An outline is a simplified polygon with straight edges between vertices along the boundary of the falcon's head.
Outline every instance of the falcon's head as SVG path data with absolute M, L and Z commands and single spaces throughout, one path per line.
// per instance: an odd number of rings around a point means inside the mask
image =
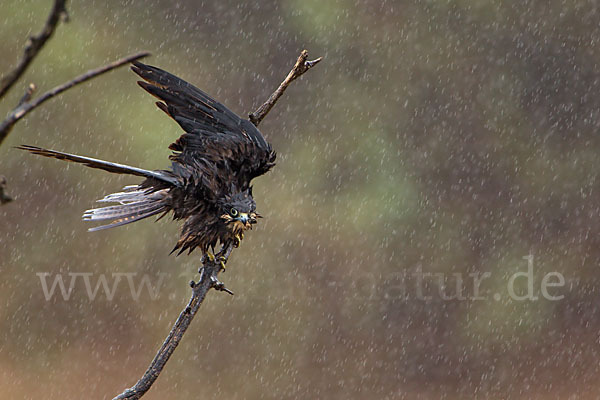
M 227 230 L 231 232 L 232 236 L 240 241 L 243 237 L 243 232 L 248 229 L 252 229 L 252 225 L 257 223 L 257 219 L 262 217 L 256 212 L 256 205 L 252 195 L 252 189 L 250 188 L 244 191 L 238 192 L 225 198 L 220 205 L 222 214 L 220 217 L 225 224 Z

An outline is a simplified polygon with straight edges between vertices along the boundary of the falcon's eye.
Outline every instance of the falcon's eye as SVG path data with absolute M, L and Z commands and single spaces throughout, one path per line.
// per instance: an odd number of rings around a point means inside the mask
M 230 214 L 232 217 L 236 217 L 238 214 L 238 210 L 234 208 L 231 208 L 230 213 Z

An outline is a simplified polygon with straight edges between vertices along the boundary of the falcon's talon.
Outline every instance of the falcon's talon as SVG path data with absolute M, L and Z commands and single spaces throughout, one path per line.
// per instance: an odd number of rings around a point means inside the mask
M 237 248 L 240 246 L 242 239 L 243 241 L 244 236 L 243 231 L 242 233 L 235 235 L 234 240 L 234 247 Z
M 224 272 L 226 269 L 226 264 L 225 264 L 227 260 L 226 260 L 224 256 L 221 255 L 216 257 L 216 261 L 218 262 Z

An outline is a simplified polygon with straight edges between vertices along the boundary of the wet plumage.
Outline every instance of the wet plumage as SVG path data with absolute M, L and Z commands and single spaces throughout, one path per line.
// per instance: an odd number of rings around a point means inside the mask
M 218 244 L 239 243 L 245 230 L 250 229 L 258 218 L 250 184 L 253 179 L 265 173 L 274 166 L 275 153 L 259 131 L 250 121 L 241 118 L 199 89 L 175 76 L 160 69 L 136 62 L 131 69 L 144 80 L 137 83 L 158 99 L 157 106 L 178 123 L 185 132 L 169 147 L 172 151 L 170 169 L 151 171 L 81 156 L 30 146 L 18 147 L 35 154 L 75 162 L 114 173 L 135 175 L 145 178 L 140 184 L 125 187 L 121 192 L 110 194 L 98 201 L 119 204 L 88 210 L 84 213 L 84 220 L 111 222 L 89 229 L 94 231 L 123 225 L 155 215 L 163 216 L 171 212 L 174 219 L 184 221 L 180 237 L 174 249 L 178 254 L 200 248 L 204 253 Z

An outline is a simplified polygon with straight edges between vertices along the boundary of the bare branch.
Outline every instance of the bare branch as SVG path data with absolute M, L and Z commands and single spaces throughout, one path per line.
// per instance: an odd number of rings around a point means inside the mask
M 27 100 L 15 108 L 0 125 L 0 145 L 10 132 L 13 126 L 28 113 L 48 100 L 56 96 L 74 86 L 82 83 L 123 65 L 147 56 L 151 53 L 145 52 L 141 52 L 118 60 L 114 62 L 98 68 L 89 71 L 77 77 L 70 81 L 56 87 L 33 100 L 28 101 L 26 96 L 23 97 Z M 32 90 L 30 85 L 31 94 L 35 86 Z M 32 96 L 29 93 L 28 97 Z
M 201 276 L 198 283 L 191 282 L 192 289 L 192 296 L 187 305 L 179 316 L 167 337 L 145 373 L 135 385 L 117 396 L 112 400 L 140 399 L 150 388 L 162 371 L 173 352 L 178 345 L 192 320 L 198 311 L 208 292 L 211 288 L 233 294 L 216 278 L 221 269 L 219 258 L 225 263 L 233 250 L 233 245 L 229 244 L 221 250 L 214 260 L 204 260 L 200 270 Z M 309 53 L 304 49 L 293 68 L 280 86 L 259 109 L 250 115 L 250 121 L 257 127 L 274 105 L 290 83 L 320 61 L 322 57 L 312 61 L 306 61 Z
M 24 73 L 30 64 L 38 54 L 53 34 L 61 18 L 66 18 L 67 14 L 66 7 L 66 0 L 55 0 L 53 7 L 47 19 L 42 31 L 38 35 L 29 37 L 25 47 L 23 56 L 16 67 L 0 80 L 0 98 L 2 98 Z
M 268 99 L 264 104 L 260 106 L 257 110 L 249 115 L 249 120 L 256 126 L 258 126 L 262 120 L 272 108 L 287 88 L 289 84 L 322 60 L 322 56 L 312 61 L 307 61 L 308 57 L 308 51 L 303 49 L 294 66 L 287 76 L 277 89 Z
M 113 399 L 113 400 L 134 399 L 139 399 L 147 392 L 156 380 L 185 333 L 191 322 L 197 313 L 208 292 L 211 288 L 229 292 L 222 283 L 218 281 L 217 276 L 221 269 L 219 257 L 223 257 L 224 263 L 228 259 L 233 249 L 233 244 L 223 248 L 214 260 L 205 259 L 203 266 L 200 270 L 201 276 L 198 283 L 191 282 L 192 290 L 192 295 L 187 305 L 180 314 L 167 337 L 144 374 L 136 384 Z

